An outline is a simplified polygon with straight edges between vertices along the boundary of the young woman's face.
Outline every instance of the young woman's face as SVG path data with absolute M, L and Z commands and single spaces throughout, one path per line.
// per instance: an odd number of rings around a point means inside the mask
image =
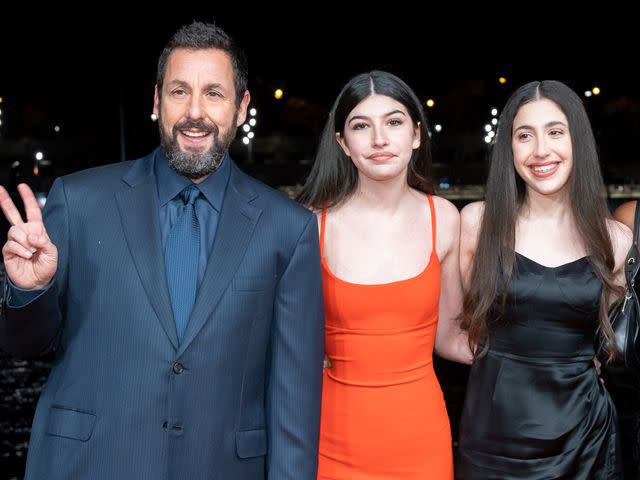
M 571 139 L 567 117 L 555 102 L 547 99 L 542 99 L 522 105 L 514 118 L 512 134 L 512 146 L 515 169 L 529 189 L 543 195 L 551 195 L 562 191 L 565 187 L 571 174 L 573 164 Z
M 337 140 L 346 154 L 351 159 L 361 175 L 376 181 L 385 181 L 402 175 L 406 178 L 408 165 L 414 149 L 418 148 L 421 140 L 419 127 L 414 124 L 405 106 L 401 103 L 385 95 L 374 94 L 361 101 L 349 114 L 345 122 L 343 134 L 336 133 Z

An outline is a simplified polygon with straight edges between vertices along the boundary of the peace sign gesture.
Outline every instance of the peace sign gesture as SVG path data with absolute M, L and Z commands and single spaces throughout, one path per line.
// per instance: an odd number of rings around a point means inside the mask
M 5 188 L 0 185 L 0 206 L 11 227 L 8 232 L 8 239 L 2 250 L 6 273 L 16 287 L 27 290 L 44 288 L 50 283 L 57 269 L 58 254 L 56 246 L 50 240 L 45 228 L 40 207 L 31 189 L 25 184 L 19 184 L 18 190 L 24 204 L 26 215 L 26 222 L 24 222 L 17 208 Z

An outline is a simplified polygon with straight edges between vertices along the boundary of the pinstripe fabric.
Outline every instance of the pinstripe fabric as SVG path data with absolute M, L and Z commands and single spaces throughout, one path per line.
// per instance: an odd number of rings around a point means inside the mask
M 151 155 L 141 160 L 80 172 L 57 180 L 49 196 L 45 213 L 46 228 L 58 248 L 60 261 L 54 284 L 37 299 L 21 308 L 9 309 L 0 329 L 0 347 L 19 355 L 35 354 L 56 343 L 56 360 L 37 407 L 29 450 L 26 479 L 87 479 L 198 480 L 315 479 L 324 337 L 319 256 L 316 221 L 311 213 L 232 167 L 212 252 L 182 342 L 178 341 L 166 277 L 158 215 L 157 195 Z
M 169 289 L 178 338 L 182 338 L 193 307 L 197 291 L 200 244 L 200 228 L 195 208 L 195 203 L 200 193 L 196 185 L 190 185 L 179 194 L 184 203 L 184 207 L 172 228 L 167 239 L 165 251 L 165 264 Z

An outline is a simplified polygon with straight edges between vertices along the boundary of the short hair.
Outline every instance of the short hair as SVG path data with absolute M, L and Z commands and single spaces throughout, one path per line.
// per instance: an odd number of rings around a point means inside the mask
M 158 94 L 160 98 L 168 59 L 171 53 L 176 49 L 182 48 L 191 50 L 218 49 L 223 51 L 229 55 L 233 70 L 236 95 L 236 105 L 239 105 L 247 88 L 248 78 L 248 63 L 245 53 L 233 39 L 221 28 L 214 24 L 195 21 L 191 24 L 182 26 L 171 38 L 164 48 L 158 60 L 156 82 L 158 89 Z

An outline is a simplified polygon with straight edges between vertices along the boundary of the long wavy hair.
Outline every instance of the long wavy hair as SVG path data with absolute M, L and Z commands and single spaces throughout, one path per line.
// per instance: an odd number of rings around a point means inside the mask
M 354 76 L 343 88 L 331 109 L 317 148 L 314 163 L 305 183 L 296 200 L 309 207 L 318 209 L 337 205 L 352 195 L 356 188 L 358 180 L 358 171 L 354 164 L 338 144 L 336 133 L 344 134 L 345 123 L 349 114 L 358 104 L 371 95 L 376 94 L 387 96 L 401 103 L 407 110 L 415 127 L 419 126 L 421 138 L 420 146 L 413 151 L 408 168 L 407 179 L 408 185 L 426 193 L 432 193 L 431 174 L 431 148 L 429 131 L 424 111 L 416 94 L 401 78 L 384 71 L 372 71 Z
M 483 348 L 476 351 L 476 356 L 482 356 L 489 349 L 489 335 L 488 314 L 493 307 L 499 284 L 503 287 L 502 309 L 506 306 L 508 286 L 515 265 L 515 226 L 525 199 L 526 185 L 515 170 L 512 146 L 512 133 L 514 119 L 522 105 L 542 99 L 547 99 L 555 103 L 564 113 L 568 119 L 573 155 L 573 169 L 567 184 L 571 211 L 591 265 L 604 286 L 601 298 L 599 314 L 599 332 L 606 340 L 613 340 L 613 331 L 606 314 L 611 296 L 621 290 L 614 283 L 614 255 L 606 222 L 610 215 L 606 200 L 606 193 L 591 125 L 580 97 L 568 86 L 558 81 L 549 80 L 532 82 L 522 86 L 509 98 L 500 116 L 495 141 L 490 154 L 490 164 L 486 188 L 484 210 L 478 242 L 472 266 L 470 287 L 464 298 L 462 320 L 462 328 L 468 331 L 470 345 L 484 344 Z

